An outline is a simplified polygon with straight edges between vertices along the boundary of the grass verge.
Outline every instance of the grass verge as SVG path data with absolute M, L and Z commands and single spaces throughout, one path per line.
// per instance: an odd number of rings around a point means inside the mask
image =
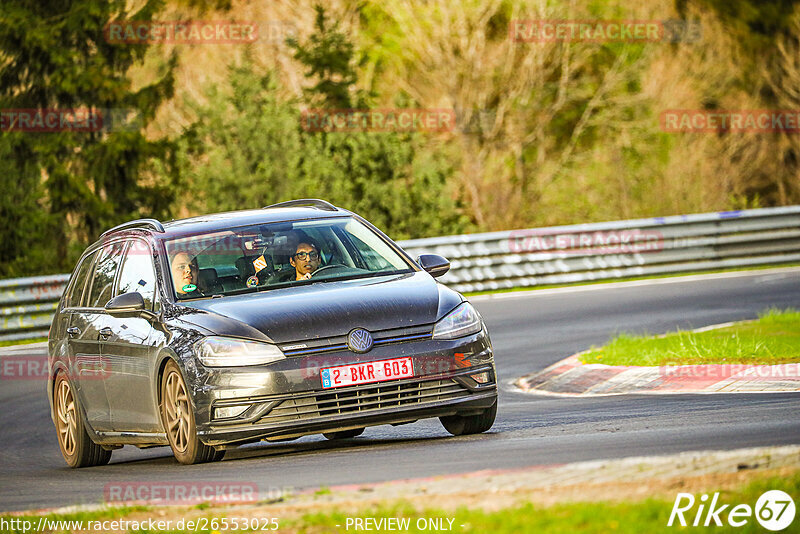
M 680 331 L 657 337 L 620 335 L 604 346 L 592 349 L 580 357 L 582 363 L 600 363 L 608 365 L 629 366 L 695 365 L 702 364 L 756 364 L 769 365 L 800 362 L 800 311 L 789 309 L 784 311 L 776 310 L 767 310 L 755 321 L 742 322 L 729 327 L 701 332 Z
M 755 472 L 747 475 L 739 484 L 718 486 L 714 484 L 688 487 L 674 481 L 667 492 L 657 491 L 657 497 L 616 499 L 613 493 L 606 492 L 607 499 L 587 502 L 560 502 L 550 505 L 535 504 L 522 498 L 512 505 L 494 509 L 477 506 L 458 506 L 457 500 L 444 508 L 417 506 L 406 500 L 389 501 L 367 506 L 357 504 L 328 506 L 321 502 L 314 512 L 299 512 L 290 508 L 265 508 L 248 510 L 258 518 L 277 517 L 278 532 L 307 534 L 364 531 L 355 527 L 355 519 L 371 520 L 372 531 L 383 532 L 391 531 L 418 532 L 444 531 L 464 534 L 483 533 L 512 534 L 534 532 L 552 534 L 617 532 L 621 533 L 682 532 L 688 530 L 707 530 L 704 526 L 694 527 L 666 526 L 678 492 L 689 492 L 696 497 L 695 506 L 683 514 L 689 526 L 693 521 L 703 494 L 711 496 L 719 491 L 718 506 L 729 505 L 719 516 L 723 526 L 712 526 L 713 532 L 765 532 L 754 516 L 748 517 L 745 526 L 734 528 L 728 524 L 728 514 L 735 505 L 743 504 L 754 508 L 759 497 L 768 490 L 781 490 L 795 498 L 800 494 L 800 470 L 792 470 L 760 474 Z M 212 520 L 244 514 L 244 509 L 234 510 L 212 507 L 197 514 L 197 508 L 189 509 L 130 507 L 66 514 L 52 514 L 45 516 L 54 521 L 83 521 L 85 527 L 87 521 L 124 518 L 144 522 L 146 517 L 158 516 L 162 519 L 172 519 L 173 525 L 181 518 L 204 517 L 209 528 L 194 528 L 192 532 L 211 532 Z M 40 515 L 12 516 L 0 516 L 0 532 L 30 534 L 31 530 L 9 527 L 10 521 L 28 519 L 36 526 Z M 139 533 L 162 532 L 190 532 L 184 528 L 161 531 L 145 529 L 134 530 Z M 485 503 L 492 502 L 492 492 L 487 492 L 480 501 Z M 389 518 L 395 528 L 387 529 Z M 791 525 L 785 532 L 793 532 Z M 800 521 L 796 517 L 793 526 Z
M 43 342 L 49 340 L 45 337 L 40 337 L 36 338 L 21 340 L 8 340 L 0 341 L 0 347 L 22 345 Z
M 297 524 L 287 524 L 288 530 L 312 533 L 344 532 L 348 518 L 409 518 L 407 532 L 430 532 L 430 524 L 450 525 L 451 532 L 476 533 L 517 534 L 523 532 L 538 532 L 550 534 L 591 533 L 603 533 L 614 532 L 636 534 L 642 533 L 686 531 L 677 524 L 671 528 L 667 525 L 674 501 L 650 498 L 641 500 L 616 502 L 568 503 L 545 507 L 527 503 L 513 507 L 489 512 L 479 509 L 458 508 L 453 512 L 432 509 L 418 510 L 404 503 L 361 510 L 357 514 L 337 512 L 305 515 Z M 727 524 L 727 514 L 734 505 L 746 504 L 754 508 L 759 496 L 770 490 L 781 490 L 792 496 L 800 495 L 800 473 L 796 472 L 788 477 L 772 477 L 759 479 L 729 491 L 720 491 L 719 504 L 731 504 L 720 516 L 723 527 L 713 526 L 714 532 L 735 532 L 739 533 L 760 532 L 765 531 L 752 516 L 744 527 L 734 528 Z M 698 509 L 696 505 L 683 515 L 690 526 Z M 705 520 L 705 512 L 700 523 Z M 696 495 L 698 504 L 700 495 Z M 701 525 L 697 530 L 705 529 Z M 353 530 L 352 522 L 349 530 Z
M 125 518 L 135 513 L 147 512 L 152 509 L 147 506 L 124 506 L 122 507 L 105 508 L 89 511 L 78 511 L 66 513 L 31 514 L 12 515 L 0 514 L 0 533 L 31 534 L 34 528 L 14 528 L 22 527 L 21 522 L 30 521 L 33 525 L 37 525 L 40 519 L 44 518 L 53 522 L 80 522 L 110 520 Z M 60 532 L 70 532 L 67 528 Z

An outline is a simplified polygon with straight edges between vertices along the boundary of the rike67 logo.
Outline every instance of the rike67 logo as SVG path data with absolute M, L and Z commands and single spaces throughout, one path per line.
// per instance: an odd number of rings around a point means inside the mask
M 678 493 L 668 520 L 667 526 L 679 525 L 685 527 L 690 525 L 696 527 L 722 526 L 726 524 L 735 527 L 742 527 L 748 524 L 753 518 L 764 528 L 771 531 L 781 531 L 792 525 L 796 512 L 795 503 L 787 493 L 779 490 L 770 490 L 761 495 L 757 501 L 754 508 L 747 504 L 738 504 L 734 506 L 720 503 L 719 498 L 719 492 L 714 493 L 709 502 L 709 495 L 703 493 L 698 500 L 694 495 L 687 493 Z

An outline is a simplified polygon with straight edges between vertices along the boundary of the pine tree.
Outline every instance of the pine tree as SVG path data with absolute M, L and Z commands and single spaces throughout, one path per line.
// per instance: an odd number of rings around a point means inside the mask
M 150 21 L 162 6 L 159 0 L 150 1 L 133 14 L 125 12 L 125 0 L 83 0 L 79 2 L 3 0 L 0 11 L 0 110 L 89 110 L 101 117 L 103 126 L 100 130 L 47 132 L 11 131 L 5 121 L 0 132 L 0 154 L 3 158 L 5 186 L 14 192 L 0 200 L 4 224 L 0 231 L 0 276 L 17 276 L 70 270 L 79 251 L 108 227 L 137 216 L 166 216 L 170 211 L 175 190 L 170 180 L 172 144 L 165 140 L 148 140 L 143 129 L 153 118 L 160 104 L 173 95 L 175 55 L 163 65 L 159 79 L 136 90 L 128 74 L 131 67 L 143 62 L 148 45 L 109 43 L 102 30 L 112 20 Z M 162 170 L 158 175 L 152 170 L 155 164 Z

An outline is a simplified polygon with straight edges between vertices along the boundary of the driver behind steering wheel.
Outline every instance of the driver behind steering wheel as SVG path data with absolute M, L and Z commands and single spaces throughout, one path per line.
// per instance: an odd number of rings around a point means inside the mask
M 291 265 L 296 269 L 296 276 L 295 280 L 306 280 L 311 278 L 313 272 L 317 270 L 320 266 L 321 260 L 319 250 L 315 244 L 304 241 L 298 244 L 294 253 L 289 260 Z

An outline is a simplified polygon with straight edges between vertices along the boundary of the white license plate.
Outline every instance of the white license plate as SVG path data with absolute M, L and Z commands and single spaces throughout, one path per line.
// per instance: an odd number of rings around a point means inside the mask
M 320 369 L 320 374 L 323 388 L 331 388 L 376 382 L 381 382 L 396 379 L 414 377 L 413 363 L 411 357 L 406 357 L 358 364 L 352 364 Z

